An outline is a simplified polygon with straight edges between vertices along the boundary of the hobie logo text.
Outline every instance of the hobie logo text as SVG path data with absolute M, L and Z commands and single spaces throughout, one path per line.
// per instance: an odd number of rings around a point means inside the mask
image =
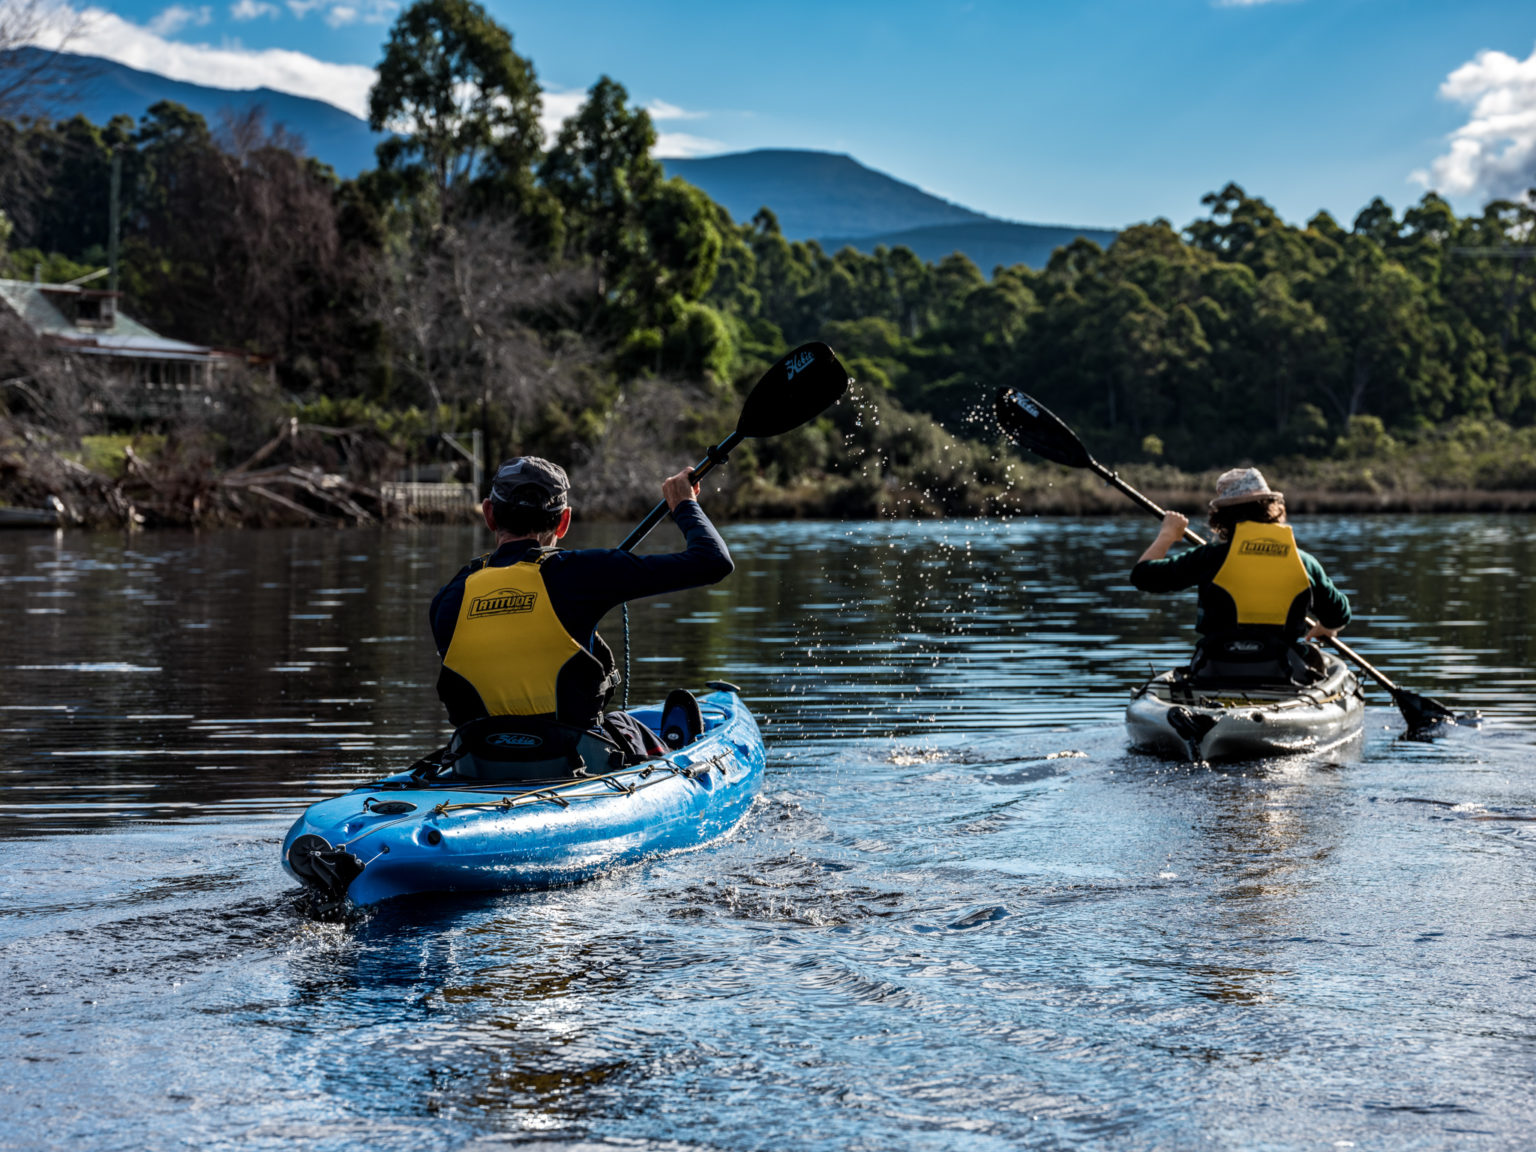
M 1284 557 L 1290 554 L 1290 546 L 1279 542 L 1255 540 L 1243 541 L 1241 551 L 1246 554 L 1274 557 Z
M 533 735 L 520 733 L 503 732 L 492 734 L 486 737 L 486 743 L 495 746 L 519 748 L 531 748 L 540 746 L 543 742 L 541 738 Z
M 807 351 L 803 351 L 792 357 L 788 362 L 786 379 L 793 379 L 797 374 L 815 361 L 814 353 Z
M 468 617 L 473 618 L 497 614 L 520 613 L 531 611 L 536 602 L 537 594 L 513 589 L 502 589 L 485 596 L 477 597 L 472 601 Z

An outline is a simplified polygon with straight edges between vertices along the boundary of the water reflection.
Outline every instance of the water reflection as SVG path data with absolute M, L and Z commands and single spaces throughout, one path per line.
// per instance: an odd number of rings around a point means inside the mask
M 1192 604 L 1137 596 L 1124 578 L 1149 529 L 1134 521 L 743 525 L 728 530 L 739 570 L 725 586 L 639 603 L 632 612 L 634 700 L 717 677 L 737 682 L 764 722 L 772 757 L 766 792 L 740 835 L 715 847 L 556 892 L 400 901 L 335 926 L 306 920 L 276 859 L 283 829 L 303 804 L 404 764 L 444 732 L 424 607 L 438 584 L 485 541 L 468 529 L 0 537 L 0 783 L 6 799 L 0 969 L 18 1004 L 6 1117 L 39 1147 L 226 1146 L 237 1132 L 274 1146 L 448 1149 L 523 1141 L 651 1147 L 917 1148 L 1448 1145 L 1474 1129 L 1514 1147 L 1536 1118 L 1521 1075 L 1535 1038 L 1519 975 L 1536 962 L 1536 925 L 1525 912 L 1534 863 L 1528 521 L 1474 518 L 1320 520 L 1300 531 L 1357 603 L 1356 647 L 1407 685 L 1490 715 L 1488 726 L 1410 743 L 1390 702 L 1373 691 L 1364 741 L 1331 757 L 1215 769 L 1129 753 L 1120 717 L 1131 683 L 1185 655 Z M 575 543 L 609 543 L 623 529 L 586 525 Z

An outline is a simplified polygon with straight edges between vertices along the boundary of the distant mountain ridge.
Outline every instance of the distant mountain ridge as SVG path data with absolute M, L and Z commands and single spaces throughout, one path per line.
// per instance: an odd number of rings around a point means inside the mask
M 859 236 L 947 224 L 982 221 L 990 218 L 862 165 L 849 155 L 801 150 L 767 149 L 702 158 L 662 159 L 667 174 L 679 176 L 705 191 L 741 222 L 750 221 L 764 204 L 772 208 L 785 235 L 798 239 L 827 235 Z
M 242 115 L 260 106 L 269 127 L 281 124 L 287 131 L 303 139 L 305 153 L 331 165 L 339 175 L 347 179 L 375 166 L 374 148 L 384 135 L 372 133 L 365 121 L 326 102 L 263 88 L 238 90 L 214 88 L 173 79 L 96 57 L 60 53 L 48 64 L 49 52 L 34 48 L 20 48 L 9 54 L 23 70 L 48 65 L 22 114 L 65 121 L 80 113 L 95 123 L 105 124 L 117 115 L 127 114 L 137 120 L 162 99 L 175 101 L 200 114 L 215 128 L 224 114 Z
M 889 248 L 906 247 L 925 262 L 937 263 L 955 252 L 964 253 L 989 277 L 995 268 L 1023 264 L 1033 269 L 1044 268 L 1055 250 L 1081 238 L 1089 239 L 1104 249 L 1113 242 L 1117 234 L 1114 230 L 1026 224 L 990 219 L 979 222 L 935 226 L 867 236 L 841 237 L 819 237 L 818 242 L 830 253 L 847 246 L 870 254 L 878 245 Z
M 989 276 L 995 267 L 1021 264 L 1042 268 L 1054 250 L 1081 236 L 1106 247 L 1117 235 L 1110 229 L 1028 224 L 989 217 L 867 167 L 844 154 L 774 149 L 699 158 L 661 160 L 668 174 L 679 176 L 705 191 L 740 221 L 750 221 L 764 205 L 773 209 L 783 233 L 791 239 L 816 240 L 830 252 L 846 246 L 871 254 L 877 246 L 906 246 L 925 261 L 936 262 L 955 252 L 963 252 Z
M 831 252 L 847 246 L 870 253 L 878 246 L 906 246 L 925 261 L 936 262 L 959 250 L 988 274 L 998 265 L 1043 267 L 1054 249 L 1081 235 L 1105 246 L 1117 235 L 1110 229 L 1028 224 L 994 218 L 944 199 L 864 165 L 849 155 L 807 150 L 763 149 L 709 157 L 661 159 L 667 175 L 683 177 L 723 205 L 738 222 L 750 221 L 765 204 L 773 210 L 784 234 L 792 239 L 816 240 Z M 199 113 L 215 128 L 225 114 L 243 115 L 260 106 L 269 126 L 280 125 L 303 140 L 305 152 L 328 164 L 345 179 L 375 167 L 375 147 L 384 137 L 356 116 L 322 101 L 267 89 L 227 90 L 179 81 L 96 57 L 62 54 L 52 60 L 25 113 L 64 121 L 79 113 L 100 125 L 123 113 L 139 120 L 153 104 L 169 99 Z M 0 60 L 27 70 L 47 61 L 48 52 L 25 47 Z

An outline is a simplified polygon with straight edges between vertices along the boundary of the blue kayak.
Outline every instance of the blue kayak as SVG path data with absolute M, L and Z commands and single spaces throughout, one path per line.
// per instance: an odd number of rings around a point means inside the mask
M 704 732 L 684 748 L 634 766 L 559 782 L 491 784 L 460 779 L 423 780 L 406 771 L 313 805 L 294 823 L 283 844 L 283 866 L 310 890 L 318 908 L 368 905 L 397 896 L 420 893 L 535 889 L 571 884 L 642 859 L 698 847 L 731 831 L 743 818 L 761 785 L 765 762 L 764 745 L 755 719 L 734 692 L 721 690 L 700 698 Z M 660 707 L 631 712 L 653 730 L 660 727 Z

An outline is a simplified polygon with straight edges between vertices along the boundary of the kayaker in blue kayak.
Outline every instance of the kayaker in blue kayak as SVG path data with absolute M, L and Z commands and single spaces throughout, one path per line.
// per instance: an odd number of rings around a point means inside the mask
M 522 717 L 581 730 L 600 728 L 625 751 L 636 758 L 664 751 L 651 731 L 625 712 L 603 712 L 620 679 L 611 650 L 595 629 L 606 612 L 629 600 L 717 583 L 734 570 L 726 545 L 697 502 L 698 489 L 686 469 L 662 481 L 662 493 L 686 544 L 680 553 L 641 556 L 615 549 L 560 550 L 553 546 L 570 527 L 569 481 L 562 467 L 535 456 L 508 459 L 497 471 L 481 510 L 487 527 L 496 535 L 496 550 L 469 563 L 435 595 L 430 611 L 431 625 L 442 665 L 436 688 L 457 728 L 487 717 Z M 681 746 L 699 733 L 699 707 L 689 692 L 673 692 L 663 709 L 662 732 L 668 746 Z
M 1352 619 L 1349 603 L 1314 557 L 1299 548 L 1287 520 L 1283 493 L 1271 489 L 1257 468 L 1232 469 L 1219 476 L 1215 498 L 1210 501 L 1208 524 L 1218 539 L 1170 558 L 1166 554 L 1188 529 L 1189 519 L 1176 511 L 1166 512 L 1158 534 L 1131 571 L 1131 583 L 1142 592 L 1170 592 L 1195 587 L 1200 591 L 1196 629 L 1202 634 L 1188 671 L 1196 679 L 1310 683 L 1322 673 L 1321 653 L 1303 641 L 1333 636 Z

